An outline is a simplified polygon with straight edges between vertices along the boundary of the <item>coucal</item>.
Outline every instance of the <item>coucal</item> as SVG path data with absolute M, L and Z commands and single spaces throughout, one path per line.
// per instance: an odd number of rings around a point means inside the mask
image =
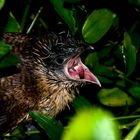
M 68 106 L 68 103 L 72 102 L 75 97 L 75 93 L 78 91 L 79 87 L 89 83 L 92 83 L 100 86 L 100 82 L 98 80 L 82 62 L 80 56 L 87 48 L 84 43 L 81 42 L 68 35 L 64 34 L 57 34 L 51 33 L 42 38 L 19 34 L 17 33 L 4 33 L 2 37 L 4 41 L 12 46 L 12 52 L 20 58 L 21 62 L 20 64 L 17 64 L 17 68 L 21 71 L 20 72 L 12 75 L 0 78 L 0 133 L 14 128 L 27 116 L 29 111 L 37 111 L 51 116 L 55 116 L 67 106 Z

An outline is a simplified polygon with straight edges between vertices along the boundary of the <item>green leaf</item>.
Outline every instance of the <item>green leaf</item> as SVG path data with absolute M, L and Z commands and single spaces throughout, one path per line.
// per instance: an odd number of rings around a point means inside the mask
M 19 58 L 15 55 L 11 54 L 8 54 L 7 56 L 3 58 L 0 62 L 0 68 L 4 68 L 9 67 L 13 65 L 16 65 L 17 63 L 21 63 L 20 62 Z
M 25 132 L 24 134 L 25 127 L 24 129 L 23 124 L 21 124 L 17 126 L 15 130 L 14 128 L 14 132 L 13 130 L 9 135 L 9 140 L 16 140 L 25 139 Z
M 128 0 L 130 3 L 135 4 L 138 6 L 140 6 L 140 0 Z
M 82 109 L 86 107 L 91 107 L 92 106 L 90 102 L 85 98 L 83 96 L 79 96 L 77 97 L 76 97 L 72 104 L 72 105 L 76 111 L 80 109 Z
M 0 10 L 3 8 L 5 1 L 6 0 L 0 0 Z
M 116 87 L 115 88 L 109 89 L 101 89 L 99 93 L 98 94 L 99 101 L 104 105 L 109 106 L 117 107 L 118 106 L 133 105 L 135 104 L 135 101 L 133 99 L 120 89 Z
M 111 52 L 114 47 L 113 45 L 112 47 L 111 43 L 109 46 L 106 46 L 101 49 L 98 53 L 100 59 L 103 59 L 110 56 Z
M 82 30 L 82 34 L 86 42 L 90 43 L 94 43 L 101 39 L 110 28 L 113 23 L 114 19 L 116 18 L 116 14 L 111 11 L 107 9 L 98 9 L 100 10 L 96 10 L 91 13 L 87 18 L 83 26 Z
M 114 81 L 110 79 L 103 76 L 99 76 L 98 74 L 98 78 L 101 83 L 110 84 L 114 83 L 112 82 Z
M 118 127 L 118 124 L 114 121 L 110 120 L 114 117 L 110 113 L 104 110 L 102 110 L 98 108 L 87 108 L 82 110 L 81 110 L 73 117 L 72 118 L 67 127 L 66 127 L 62 136 L 62 140 L 120 140 L 120 135 Z
M 110 78 L 114 78 L 115 77 L 114 73 L 111 68 L 108 67 L 103 65 L 99 65 L 97 69 L 96 67 L 96 73 L 99 75 L 104 76 Z
M 89 54 L 85 60 L 85 64 L 94 71 L 94 74 L 98 75 L 99 81 L 103 82 L 104 83 L 111 83 L 114 81 L 112 81 L 115 76 L 113 71 L 106 66 L 102 65 L 99 64 L 99 60 L 98 55 L 95 51 L 94 53 Z
M 85 64 L 93 70 L 97 68 L 98 68 L 99 64 L 98 54 L 95 52 L 90 54 L 86 57 L 85 62 Z
M 56 120 L 48 116 L 42 114 L 38 112 L 30 112 L 30 114 L 34 121 L 36 121 L 40 127 L 44 130 L 45 130 L 45 131 L 50 138 L 51 140 L 55 140 L 60 139 L 63 129 L 63 127 L 61 123 L 56 121 Z
M 6 54 L 7 56 L 7 52 L 8 54 L 11 50 L 11 46 L 7 44 L 6 44 L 2 41 L 0 41 L 0 58 L 1 60 L 3 56 L 4 57 Z
M 2 41 L 0 41 L 0 68 L 10 67 L 11 66 L 16 64 L 20 62 L 19 58 L 15 55 L 13 54 L 11 54 L 11 49 L 12 49 L 10 45 L 6 44 Z
M 128 33 L 126 31 L 124 34 L 124 40 L 123 44 L 124 48 L 124 59 L 126 66 L 126 72 L 127 76 L 128 76 L 133 73 L 134 69 L 135 71 L 136 61 L 136 51 L 135 47 L 132 43 L 131 39 Z
M 133 96 L 138 100 L 140 101 L 140 87 L 138 86 L 133 86 L 128 89 L 128 90 L 132 96 Z
M 62 0 L 50 0 L 54 7 L 57 12 L 66 23 L 69 27 L 73 34 L 75 33 L 77 29 L 76 26 L 76 22 L 74 16 L 73 18 L 74 13 L 74 12 L 75 11 L 71 10 L 64 8 L 63 4 L 64 6 L 64 1 Z
M 125 140 L 135 140 L 133 139 L 138 140 L 136 137 L 137 135 L 140 131 L 140 121 L 139 121 L 136 126 L 132 129 L 124 139 Z
M 19 24 L 11 12 L 10 11 L 9 18 L 9 19 L 6 25 L 5 24 L 4 32 L 20 32 L 20 25 Z

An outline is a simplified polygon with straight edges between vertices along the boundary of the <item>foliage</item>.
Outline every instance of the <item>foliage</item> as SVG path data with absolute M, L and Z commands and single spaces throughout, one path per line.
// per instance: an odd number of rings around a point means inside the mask
M 83 109 L 76 114 L 71 120 L 67 127 L 66 127 L 62 137 L 62 140 L 118 140 L 120 139 L 120 135 L 119 131 L 118 126 L 112 119 L 112 115 L 109 112 L 101 110 L 102 109 L 96 108 L 89 108 L 87 109 Z M 86 122 L 85 120 L 86 117 Z M 104 132 L 106 133 L 103 133 Z
M 5 0 L 1 0 L 0 3 L 0 10 L 2 8 L 5 2 Z
M 99 122 L 99 118 L 107 120 L 111 117 L 116 125 L 115 129 L 106 128 L 108 129 L 106 131 L 114 135 L 115 139 L 119 139 L 120 135 L 125 140 L 140 139 L 140 109 L 139 105 L 140 99 L 140 66 L 139 68 L 140 60 L 140 55 L 139 51 L 140 45 L 140 0 L 126 0 L 122 1 L 118 0 L 113 1 L 109 0 L 64 0 L 26 0 L 22 1 L 14 0 L 0 0 L 0 28 L 1 32 L 19 32 L 40 35 L 47 33 L 48 31 L 59 32 L 64 30 L 69 31 L 77 38 L 83 39 L 88 44 L 94 46 L 95 51 L 90 53 L 85 59 L 85 63 L 94 73 L 99 79 L 103 87 L 99 88 L 94 86 L 86 87 L 80 91 L 80 96 L 75 99 L 74 103 L 70 106 L 71 110 L 66 110 L 57 117 L 56 120 L 39 114 L 35 112 L 30 113 L 36 123 L 35 122 L 36 130 L 23 130 L 22 123 L 13 133 L 4 134 L 4 139 L 36 139 L 43 139 L 43 137 L 54 140 L 58 136 L 62 135 L 66 137 L 77 132 L 78 135 L 80 130 L 79 126 L 76 130 L 77 125 L 85 125 L 81 117 L 84 113 L 85 122 L 88 121 L 91 126 L 95 121 Z M 16 58 L 9 53 L 10 47 L 0 42 L 0 69 L 6 68 L 19 62 Z M 98 124 L 98 126 L 93 125 L 93 126 L 90 130 L 90 126 L 89 126 L 85 133 L 90 132 L 95 128 L 103 131 L 98 131 L 98 136 L 104 134 L 104 122 Z M 103 108 L 101 112 L 93 108 L 94 110 L 90 112 L 89 108 L 94 105 Z M 104 109 L 112 113 L 113 117 L 105 113 Z M 54 131 L 55 127 L 57 127 L 61 131 Z M 65 133 L 65 128 L 69 127 L 69 131 Z M 72 118 L 69 124 L 68 118 Z M 77 111 L 79 115 L 74 115 Z M 95 113 L 98 116 L 94 118 Z M 117 132 L 121 133 L 115 136 Z M 90 122 L 88 118 L 92 118 Z M 91 136 L 91 133 L 87 135 Z M 64 128 L 64 133 L 62 132 Z M 65 140 L 69 138 L 64 138 Z M 12 61 L 5 61 L 10 60 Z

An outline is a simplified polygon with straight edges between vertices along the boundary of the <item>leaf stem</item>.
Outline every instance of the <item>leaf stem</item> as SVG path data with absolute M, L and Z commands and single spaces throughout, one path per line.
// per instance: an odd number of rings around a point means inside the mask
M 114 118 L 113 120 L 117 120 L 128 119 L 136 118 L 140 118 L 140 115 L 132 115 L 130 116 L 123 116 Z
M 139 122 L 128 134 L 123 140 L 133 140 L 139 131 L 140 129 L 140 120 Z
M 24 29 L 27 17 L 29 12 L 30 6 L 30 0 L 29 0 L 27 4 L 26 5 L 25 9 L 21 23 L 21 33 Z
M 113 69 L 117 74 L 118 72 L 118 77 L 125 80 L 133 85 L 138 85 L 136 83 L 126 77 L 123 72 L 119 70 L 115 67 L 113 67 Z
M 26 33 L 29 34 L 34 25 L 36 21 L 39 16 L 39 15 L 43 9 L 43 7 L 40 7 L 40 8 L 37 13 L 34 19 L 31 24 Z

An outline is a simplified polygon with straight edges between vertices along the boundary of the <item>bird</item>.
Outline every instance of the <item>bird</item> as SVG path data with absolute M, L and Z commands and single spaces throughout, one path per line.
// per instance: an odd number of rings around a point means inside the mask
M 10 44 L 11 48 L 11 53 L 15 55 L 20 58 L 20 62 L 16 66 L 19 70 L 19 72 L 6 76 L 0 78 L 0 132 L 7 132 L 12 130 L 16 128 L 28 115 L 29 111 L 37 111 L 41 113 L 49 116 L 54 117 L 72 102 L 81 87 L 87 84 L 94 84 L 100 86 L 101 85 L 98 79 L 81 60 L 81 56 L 88 48 L 92 49 L 83 42 L 65 33 L 51 33 L 53 32 L 47 34 L 42 37 L 38 37 L 31 35 L 19 33 L 2 33 L 2 39 L 6 44 Z

